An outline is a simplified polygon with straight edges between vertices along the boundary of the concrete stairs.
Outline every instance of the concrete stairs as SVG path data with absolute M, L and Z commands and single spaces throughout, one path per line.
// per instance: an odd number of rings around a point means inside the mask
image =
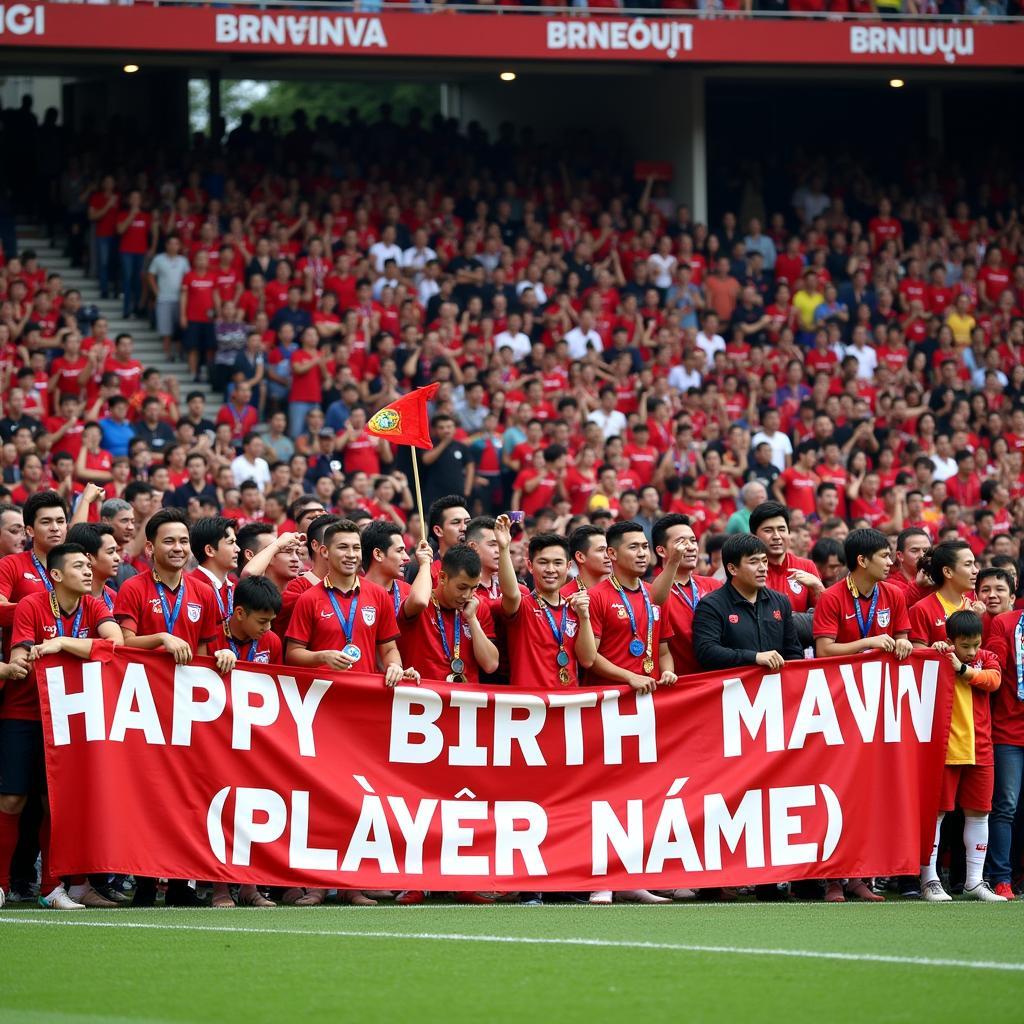
M 121 299 L 100 299 L 98 281 L 78 268 L 72 268 L 69 260 L 60 246 L 52 246 L 41 230 L 33 225 L 18 225 L 17 235 L 19 252 L 29 249 L 36 251 L 41 266 L 48 272 L 56 272 L 61 274 L 65 288 L 76 288 L 80 290 L 85 304 L 95 305 L 107 319 L 111 337 L 123 332 L 131 333 L 134 341 L 134 355 L 145 368 L 156 367 L 163 377 L 175 377 L 180 385 L 182 406 L 189 391 L 200 390 L 206 395 L 207 418 L 213 419 L 222 403 L 221 396 L 210 389 L 209 383 L 193 384 L 184 362 L 170 362 L 165 358 L 159 336 L 148 320 L 123 317 Z

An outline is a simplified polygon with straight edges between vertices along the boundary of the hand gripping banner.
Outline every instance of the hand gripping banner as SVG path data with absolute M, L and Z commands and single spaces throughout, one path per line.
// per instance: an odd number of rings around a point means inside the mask
M 168 655 L 96 643 L 90 662 L 64 656 L 41 662 L 40 685 L 52 826 L 51 864 L 59 875 L 106 871 L 181 878 L 344 888 L 580 890 L 734 885 L 811 878 L 915 874 L 932 841 L 953 687 L 950 664 L 930 651 L 900 662 L 887 655 L 790 663 L 778 674 L 757 669 L 696 675 L 646 697 L 616 688 L 548 690 L 461 686 L 429 681 L 388 691 L 379 677 L 244 664 L 223 678 L 206 658 L 178 667 Z

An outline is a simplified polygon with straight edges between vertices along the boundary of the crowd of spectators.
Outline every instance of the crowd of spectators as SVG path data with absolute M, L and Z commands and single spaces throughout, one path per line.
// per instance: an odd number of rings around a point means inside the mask
M 574 516 L 654 520 L 662 510 L 690 514 L 702 540 L 739 528 L 761 489 L 793 509 L 797 553 L 807 554 L 819 536 L 866 524 L 892 534 L 920 524 L 934 540 L 963 535 L 981 557 L 1003 539 L 1015 558 L 1024 521 L 1024 284 L 1018 190 L 999 166 L 971 181 L 934 175 L 920 194 L 881 188 L 861 166 L 845 180 L 794 179 L 789 207 L 740 224 L 731 211 L 705 226 L 651 180 L 633 182 L 615 160 L 583 147 L 575 164 L 552 152 L 531 171 L 529 134 L 504 130 L 496 141 L 416 117 L 400 127 L 385 109 L 377 124 L 309 122 L 297 111 L 287 134 L 248 117 L 216 147 L 206 141 L 183 170 L 162 163 L 159 150 L 120 166 L 89 153 L 70 154 L 60 184 L 71 255 L 95 273 L 103 297 L 120 292 L 125 314 L 154 322 L 170 359 L 187 358 L 195 381 L 207 376 L 227 402 L 208 420 L 203 399 L 134 359 L 130 332 L 112 335 L 105 317 L 28 251 L 5 251 L 0 266 L 0 463 L 4 487 L 15 501 L 53 485 L 71 500 L 88 485 L 114 498 L 140 479 L 154 486 L 164 502 L 284 523 L 287 503 L 311 489 L 331 508 L 410 523 L 407 455 L 364 433 L 368 416 L 414 386 L 441 382 L 432 410 L 436 447 L 424 457 L 425 498 L 464 492 L 478 512 L 510 507 L 566 526 Z

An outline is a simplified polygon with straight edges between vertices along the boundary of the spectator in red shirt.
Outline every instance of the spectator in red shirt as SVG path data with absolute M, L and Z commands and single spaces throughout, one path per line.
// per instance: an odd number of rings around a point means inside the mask
M 129 193 L 127 210 L 117 219 L 117 231 L 120 237 L 120 248 L 122 281 L 123 316 L 141 315 L 142 277 L 146 254 L 152 255 L 156 240 L 155 226 L 151 213 L 142 209 L 142 196 L 140 190 L 134 189 Z
M 97 268 L 101 299 L 109 298 L 111 270 L 118 248 L 117 224 L 119 212 L 120 197 L 115 188 L 115 182 L 112 175 L 104 175 L 99 190 L 90 195 L 87 211 L 88 218 L 94 229 L 97 251 Z
M 184 275 L 180 301 L 180 323 L 184 332 L 183 346 L 188 355 L 189 369 L 196 384 L 200 379 L 199 373 L 201 364 L 211 359 L 216 346 L 213 320 L 219 309 L 219 296 L 216 289 L 216 275 L 209 270 L 209 257 L 207 252 L 200 250 L 193 257 L 193 269 Z

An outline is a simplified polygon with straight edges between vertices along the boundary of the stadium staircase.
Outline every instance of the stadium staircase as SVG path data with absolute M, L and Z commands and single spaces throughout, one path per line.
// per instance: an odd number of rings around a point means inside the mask
M 17 231 L 19 253 L 29 249 L 36 251 L 40 265 L 48 272 L 60 273 L 65 288 L 75 288 L 81 291 L 84 304 L 95 305 L 108 321 L 110 336 L 114 337 L 123 332 L 131 333 L 134 341 L 134 355 L 145 368 L 156 367 L 163 377 L 175 377 L 180 383 L 182 405 L 189 391 L 198 390 L 205 394 L 207 417 L 213 419 L 222 403 L 221 396 L 212 390 L 208 383 L 194 384 L 183 361 L 172 363 L 165 358 L 159 336 L 148 320 L 123 317 L 121 299 L 100 299 L 98 281 L 88 276 L 81 268 L 73 268 L 61 245 L 51 245 L 43 230 L 33 225 L 19 225 Z

